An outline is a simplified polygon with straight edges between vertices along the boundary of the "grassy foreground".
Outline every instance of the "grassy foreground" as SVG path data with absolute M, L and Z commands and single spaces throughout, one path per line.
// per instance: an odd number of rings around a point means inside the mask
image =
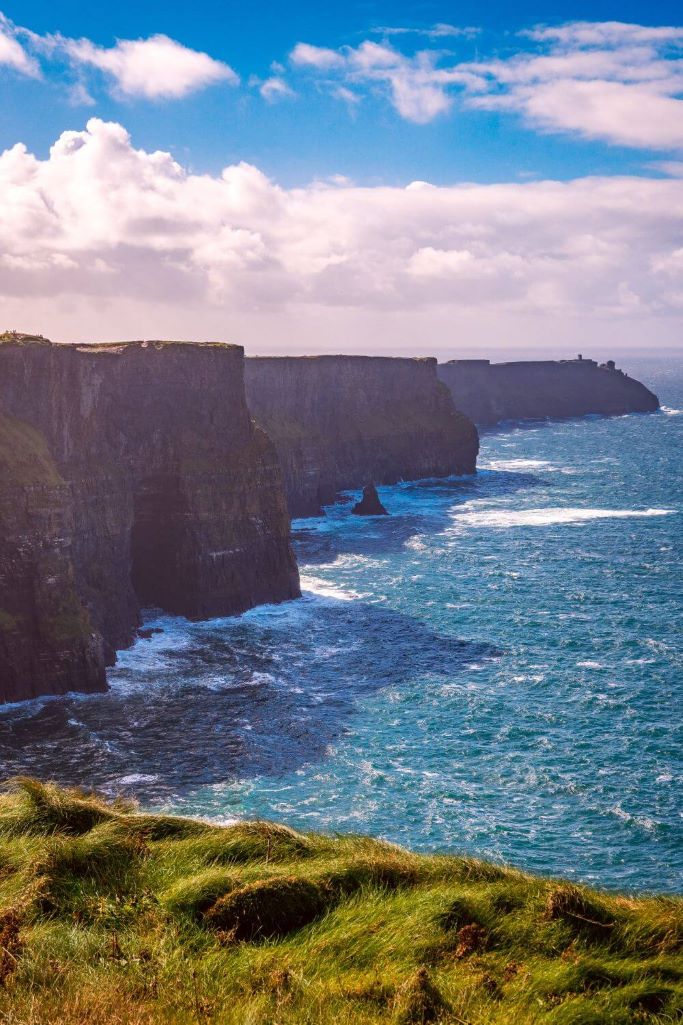
M 124 805 L 29 780 L 18 780 L 0 795 L 0 1021 L 5 1025 L 144 1025 L 151 1022 L 286 1025 L 293 1023 L 420 1025 L 427 1022 L 574 1025 L 680 1021 L 683 1014 L 683 901 L 672 898 L 626 899 L 464 858 L 416 856 L 394 846 L 362 838 L 303 835 L 279 825 L 255 822 L 220 828 L 182 818 L 141 814 Z

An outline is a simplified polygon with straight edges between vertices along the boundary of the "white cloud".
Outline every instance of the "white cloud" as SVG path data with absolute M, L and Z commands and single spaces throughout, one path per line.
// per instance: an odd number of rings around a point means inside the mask
M 652 28 L 615 22 L 601 23 L 580 22 L 553 28 L 539 28 L 527 34 L 541 44 L 550 44 L 547 54 L 519 53 L 506 60 L 469 63 L 458 68 L 474 76 L 468 83 L 470 106 L 521 112 L 530 124 L 545 130 L 565 131 L 630 147 L 668 150 L 683 148 L 683 29 L 666 27 Z
M 435 51 L 424 50 L 408 58 L 386 42 L 382 43 L 366 40 L 356 48 L 346 47 L 339 52 L 302 43 L 297 44 L 289 57 L 293 65 L 340 76 L 348 84 L 336 87 L 332 94 L 348 101 L 348 95 L 340 93 L 342 88 L 348 91 L 348 85 L 376 87 L 388 91 L 393 106 L 402 117 L 419 124 L 427 123 L 450 109 L 453 101 L 444 88 L 443 72 L 436 67 L 440 54 Z M 453 71 L 448 81 L 464 80 L 463 76 Z
M 374 30 L 374 34 L 379 34 L 384 36 L 415 35 L 435 39 L 462 37 L 471 38 L 478 34 L 480 29 L 470 26 L 461 27 L 446 23 L 437 23 L 428 28 L 398 27 L 385 26 Z
M 101 47 L 86 39 L 76 40 L 59 38 L 59 46 L 74 64 L 95 67 L 111 77 L 122 94 L 130 97 L 139 96 L 149 99 L 182 98 L 190 93 L 221 81 L 235 85 L 240 79 L 230 67 L 204 53 L 190 49 L 164 35 L 159 34 L 144 40 L 119 40 L 113 48 Z
M 40 73 L 38 64 L 26 51 L 17 38 L 13 24 L 0 12 L 0 67 L 5 66 L 30 77 L 39 77 Z
M 260 83 L 259 90 L 262 97 L 270 102 L 280 99 L 293 96 L 294 92 L 285 80 L 279 75 L 274 75 Z
M 84 132 L 64 132 L 45 159 L 39 159 L 18 144 L 0 156 L 0 309 L 6 324 L 23 326 L 22 313 L 44 309 L 48 321 L 25 326 L 54 334 L 53 322 L 81 337 L 90 309 L 100 337 L 166 331 L 205 336 L 210 325 L 245 324 L 244 318 L 261 318 L 246 341 L 280 337 L 286 323 L 300 323 L 299 345 L 315 323 L 321 347 L 355 317 L 347 347 L 361 346 L 371 337 L 374 350 L 395 345 L 395 317 L 414 328 L 423 348 L 433 322 L 490 324 L 497 338 L 521 318 L 540 318 L 548 338 L 581 322 L 581 337 L 605 335 L 611 323 L 633 331 L 632 322 L 662 322 L 680 315 L 683 275 L 680 240 L 683 232 L 683 179 L 621 177 L 442 187 L 423 182 L 405 187 L 358 187 L 341 179 L 285 190 L 248 163 L 228 166 L 217 176 L 189 173 L 167 153 L 136 150 L 123 126 L 92 119 Z
M 240 78 L 228 65 L 202 52 L 191 49 L 163 34 L 156 34 L 147 39 L 119 40 L 110 48 L 100 46 L 88 39 L 71 39 L 59 33 L 40 35 L 27 28 L 15 25 L 0 13 L 0 65 L 8 65 L 25 74 L 41 77 L 40 60 L 47 65 L 66 60 L 76 71 L 79 77 L 68 89 L 69 102 L 78 105 L 95 103 L 84 80 L 87 71 L 94 68 L 107 76 L 115 92 L 126 97 L 142 97 L 148 99 L 178 99 L 218 82 L 236 85 Z
M 536 49 L 522 49 L 505 59 L 453 63 L 449 55 L 438 49 L 423 49 L 408 57 L 390 44 L 366 41 L 357 46 L 332 50 L 299 43 L 291 55 L 293 65 L 328 75 L 341 85 L 383 90 L 401 117 L 416 123 L 428 123 L 451 109 L 457 95 L 466 107 L 522 113 L 529 124 L 546 131 L 561 131 L 631 147 L 667 150 L 683 149 L 683 28 L 667 27 L 654 28 L 617 22 L 595 23 L 578 22 L 552 28 L 540 27 L 524 34 Z M 384 29 L 385 35 L 400 35 L 419 30 Z
M 341 55 L 332 49 L 315 46 L 300 42 L 295 46 L 290 55 L 290 60 L 295 66 L 312 67 L 321 70 L 344 67 L 344 59 Z

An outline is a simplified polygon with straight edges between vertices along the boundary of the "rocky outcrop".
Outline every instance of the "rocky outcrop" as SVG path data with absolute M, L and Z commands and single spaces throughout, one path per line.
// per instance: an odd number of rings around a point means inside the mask
M 219 344 L 136 342 L 117 345 L 54 345 L 44 340 L 8 334 L 0 344 L 0 456 L 4 470 L 0 496 L 0 702 L 38 695 L 104 689 L 104 664 L 113 662 L 115 650 L 132 643 L 143 605 L 194 618 L 234 614 L 260 603 L 288 599 L 299 595 L 297 570 L 289 541 L 289 522 L 277 455 L 268 437 L 253 423 L 245 401 L 242 348 Z
M 455 410 L 447 390 L 436 378 L 436 360 L 353 356 L 321 356 L 313 357 L 252 357 L 245 361 L 247 397 L 251 411 L 275 443 L 280 458 L 292 517 L 319 515 L 324 505 L 334 501 L 339 491 L 363 486 L 369 479 L 385 485 L 400 480 L 474 473 L 478 448 L 477 430 L 468 418 Z
M 479 424 L 488 425 L 507 420 L 577 417 L 593 413 L 607 415 L 654 411 L 660 406 L 657 397 L 642 384 L 616 368 L 612 360 L 600 365 L 595 360 L 579 358 L 575 360 L 545 361 L 525 361 L 493 364 L 486 360 L 454 360 L 438 366 L 438 377 L 449 387 L 455 406 Z
M 365 486 L 360 501 L 354 505 L 351 511 L 354 514 L 360 516 L 375 516 L 379 515 L 386 516 L 388 512 L 382 503 L 380 499 L 375 485 L 371 483 Z

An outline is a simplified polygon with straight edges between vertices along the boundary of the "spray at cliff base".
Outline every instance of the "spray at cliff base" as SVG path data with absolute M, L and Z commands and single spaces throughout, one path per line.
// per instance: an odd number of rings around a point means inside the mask
M 3 776 L 19 771 L 136 795 L 148 806 L 224 820 L 245 816 L 278 819 L 300 828 L 368 832 L 420 849 L 458 850 L 611 886 L 674 891 L 681 886 L 680 795 L 681 760 L 675 734 L 680 709 L 681 641 L 676 629 L 683 499 L 677 461 L 683 424 L 683 364 L 635 364 L 632 370 L 654 387 L 666 408 L 659 413 L 528 425 L 483 434 L 479 476 L 380 488 L 380 497 L 392 516 L 363 521 L 339 504 L 323 519 L 295 521 L 295 535 L 304 595 L 300 601 L 254 610 L 241 617 L 196 624 L 164 616 L 149 621 L 163 630 L 121 654 L 108 694 L 36 702 L 2 712 Z

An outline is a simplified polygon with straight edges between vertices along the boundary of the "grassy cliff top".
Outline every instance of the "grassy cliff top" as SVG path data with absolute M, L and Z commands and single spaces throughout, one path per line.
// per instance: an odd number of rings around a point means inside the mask
M 540 1023 L 559 1025 L 675 1021 L 683 1012 L 683 901 L 673 898 L 629 898 L 530 875 L 462 857 L 416 856 L 394 846 L 364 838 L 301 834 L 280 825 L 249 821 L 225 828 L 171 816 L 138 814 L 125 805 L 23 779 L 0 796 L 0 1021 L 13 1025 L 144 1025 L 155 1022 L 272 1025 L 326 1025 Z
M 123 352 L 130 349 L 151 348 L 158 350 L 170 347 L 213 348 L 243 351 L 243 347 L 233 343 L 209 341 L 175 340 L 162 340 L 156 339 L 113 342 L 65 343 L 54 343 L 41 335 L 35 335 L 11 330 L 0 332 L 0 345 L 29 346 L 46 346 L 58 349 L 74 349 L 80 352 Z

